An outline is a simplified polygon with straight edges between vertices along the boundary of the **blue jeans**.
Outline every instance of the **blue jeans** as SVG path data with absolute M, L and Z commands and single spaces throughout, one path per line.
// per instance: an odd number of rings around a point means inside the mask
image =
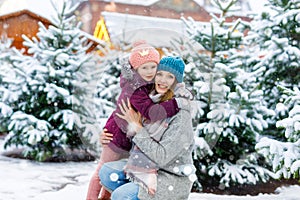
M 127 161 L 125 160 L 119 160 L 121 161 L 116 161 L 105 163 L 101 168 L 99 172 L 99 176 L 101 181 L 101 184 L 107 189 L 112 192 L 111 197 L 112 200 L 139 200 L 137 196 L 138 196 L 139 187 L 136 183 L 131 182 L 127 179 L 123 169 Z

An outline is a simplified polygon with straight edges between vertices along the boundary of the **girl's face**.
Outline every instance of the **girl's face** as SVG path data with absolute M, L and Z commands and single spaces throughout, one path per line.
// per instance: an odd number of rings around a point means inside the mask
M 137 68 L 137 73 L 146 81 L 152 81 L 156 74 L 157 68 L 157 64 L 154 62 L 147 62 L 149 63 L 145 63 L 141 65 L 141 66 Z
M 155 80 L 155 88 L 157 92 L 157 93 L 161 94 L 165 94 L 168 90 L 172 88 L 172 87 L 175 82 L 175 75 L 167 71 L 159 71 L 156 73 Z

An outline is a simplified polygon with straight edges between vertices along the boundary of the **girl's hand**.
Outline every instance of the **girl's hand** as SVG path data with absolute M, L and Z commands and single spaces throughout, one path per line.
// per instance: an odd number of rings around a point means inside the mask
M 129 101 L 129 99 L 127 99 L 127 105 L 122 99 L 122 104 L 120 105 L 119 106 L 122 114 L 116 113 L 118 117 L 119 117 L 127 121 L 130 127 L 133 128 L 133 131 L 138 132 L 142 127 L 141 118 L 141 114 L 139 112 L 135 112 L 131 107 L 131 105 Z
M 102 145 L 106 145 L 112 141 L 113 139 L 113 134 L 112 134 L 108 132 L 107 133 L 107 129 L 103 129 L 103 130 L 100 134 L 100 144 Z

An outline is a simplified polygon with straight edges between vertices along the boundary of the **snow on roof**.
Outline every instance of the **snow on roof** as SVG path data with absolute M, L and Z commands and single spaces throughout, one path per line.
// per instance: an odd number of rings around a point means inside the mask
M 52 21 L 52 15 L 55 14 L 55 11 L 50 1 L 51 0 L 4 0 L 4 1 L 0 6 L 0 16 L 1 16 L 17 12 L 24 10 L 27 10 L 40 16 L 50 21 Z M 58 2 L 60 0 L 54 0 Z
M 134 5 L 149 6 L 159 1 L 160 0 L 101 0 L 105 2 L 110 2 L 114 1 L 115 3 L 128 4 Z
M 185 26 L 181 20 L 153 17 L 126 14 L 109 12 L 102 12 L 103 17 L 105 18 L 105 22 L 110 35 L 111 40 L 115 43 L 122 42 L 131 43 L 135 41 L 143 39 L 147 41 L 148 43 L 157 47 L 170 47 L 172 46 L 171 42 L 175 39 L 188 39 L 186 31 Z
M 156 3 L 157 2 L 161 1 L 159 0 L 103 0 L 101 1 L 108 2 L 112 2 L 112 1 L 116 3 L 127 4 L 136 5 L 149 6 Z M 194 0 L 197 4 L 201 5 L 203 4 L 203 0 Z M 84 0 L 87 1 L 89 0 Z M 102 0 L 98 0 L 100 1 Z
M 198 5 L 203 6 L 204 4 L 204 0 L 194 0 L 194 3 L 195 1 Z
M 263 12 L 272 13 L 275 11 L 266 6 L 267 3 L 268 5 L 268 0 L 261 0 L 259 1 L 248 1 L 248 3 L 251 9 L 252 13 L 259 14 Z
M 235 10 L 231 11 L 234 15 L 239 16 L 249 16 L 249 14 L 258 13 L 263 9 L 264 5 L 268 0 L 254 0 L 250 1 L 244 0 L 240 0 L 237 5 L 232 7 Z M 207 11 L 211 13 L 220 13 L 220 10 L 217 8 L 206 2 L 204 1 L 206 0 L 194 0 L 198 5 L 203 6 L 206 10 Z M 221 1 L 222 4 L 226 4 L 230 2 L 231 1 Z

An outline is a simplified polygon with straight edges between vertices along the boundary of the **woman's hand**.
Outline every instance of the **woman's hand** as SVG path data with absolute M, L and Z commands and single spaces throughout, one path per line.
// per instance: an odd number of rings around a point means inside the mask
M 192 93 L 185 87 L 185 83 L 177 83 L 174 90 L 174 94 L 176 97 L 180 97 L 185 98 L 189 100 L 193 100 L 193 98 L 194 98 Z
M 108 129 L 103 129 L 103 130 L 100 134 L 100 144 L 102 145 L 106 145 L 112 141 L 113 139 L 113 134 L 110 133 L 106 130 Z
M 129 101 L 129 99 L 127 99 L 127 105 L 122 99 L 122 104 L 120 105 L 119 103 L 119 105 L 122 115 L 118 113 L 116 113 L 118 117 L 119 117 L 127 121 L 129 125 L 130 129 L 134 129 L 130 131 L 135 131 L 136 133 L 143 127 L 141 121 L 141 115 L 139 112 L 135 112 L 131 107 L 131 105 Z

